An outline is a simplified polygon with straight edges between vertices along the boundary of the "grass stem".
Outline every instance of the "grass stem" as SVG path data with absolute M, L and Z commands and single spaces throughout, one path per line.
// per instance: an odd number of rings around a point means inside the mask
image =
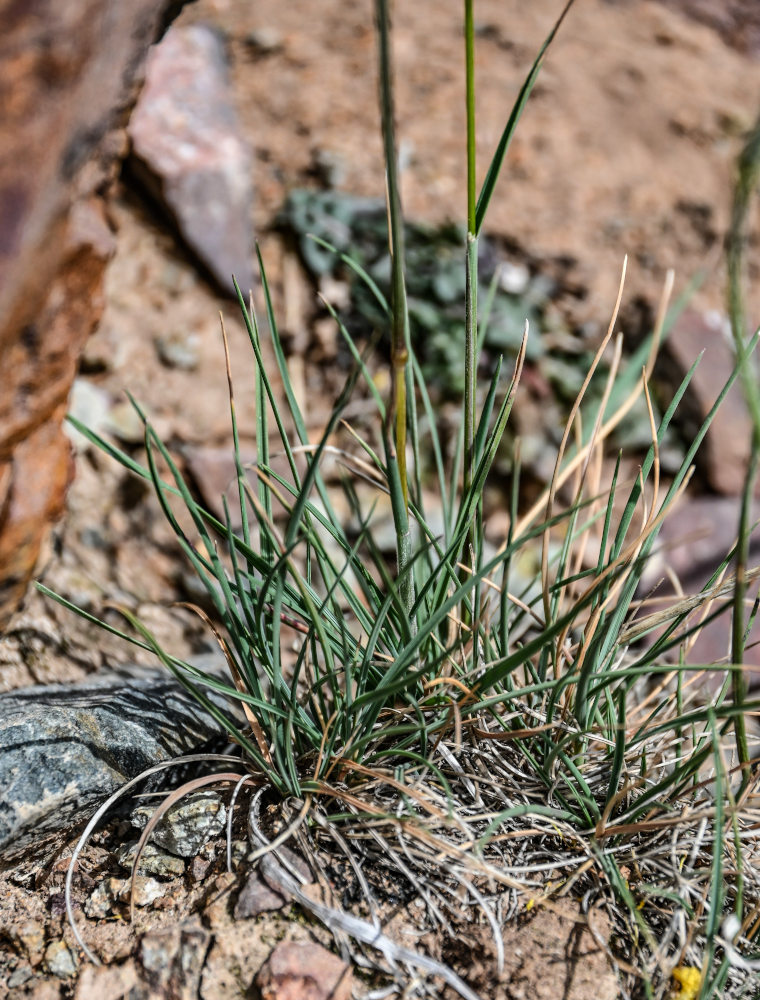
M 477 310 L 478 288 L 478 239 L 476 231 L 477 194 L 476 179 L 476 124 L 475 105 L 473 0 L 465 0 L 464 34 L 465 42 L 466 106 L 467 180 L 467 230 L 466 245 L 465 342 L 464 370 L 465 380 L 463 408 L 464 448 L 464 493 L 471 489 L 476 462 L 475 449 L 476 406 L 478 356 L 478 321 Z M 469 552 L 465 554 L 465 562 L 469 558 L 473 575 L 477 570 L 479 563 L 479 539 L 482 520 L 482 497 L 478 497 L 473 525 L 468 538 Z M 478 631 L 478 611 L 480 603 L 479 587 L 477 587 L 472 598 L 476 635 Z
M 739 762 L 742 767 L 741 794 L 750 780 L 750 755 L 743 707 L 746 701 L 747 687 L 743 669 L 746 634 L 745 603 L 747 586 L 746 575 L 751 529 L 751 507 L 760 456 L 760 389 L 757 382 L 757 369 L 749 360 L 743 290 L 743 260 L 746 241 L 746 225 L 751 199 L 760 174 L 760 118 L 746 141 L 738 162 L 738 172 L 735 188 L 731 223 L 727 240 L 728 291 L 729 316 L 743 391 L 752 422 L 751 450 L 745 477 L 738 532 L 731 646 L 732 674 L 731 678 L 733 702 L 740 711 L 734 716 L 734 729 Z
M 391 23 L 388 0 L 376 0 L 376 14 L 378 42 L 380 105 L 386 176 L 389 242 L 391 268 L 391 404 L 388 410 L 388 425 L 385 429 L 385 447 L 396 540 L 398 589 L 404 612 L 414 627 L 411 614 L 415 599 L 414 577 L 411 569 L 412 545 L 408 514 L 409 496 L 407 461 L 407 422 L 408 416 L 407 389 L 411 347 L 405 277 L 403 220 L 401 205 L 395 130 L 395 118 L 391 48 Z

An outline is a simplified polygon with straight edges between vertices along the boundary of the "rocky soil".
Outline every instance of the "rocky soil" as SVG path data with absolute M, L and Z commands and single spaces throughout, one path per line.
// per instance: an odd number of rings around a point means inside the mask
M 715 359 L 691 403 L 692 416 L 711 404 L 717 376 L 731 361 L 722 344 L 725 280 L 722 247 L 729 216 L 732 167 L 744 133 L 756 119 L 760 77 L 757 11 L 753 5 L 590 0 L 578 3 L 553 49 L 515 141 L 489 226 L 509 267 L 552 280 L 553 293 L 544 313 L 555 345 L 591 344 L 608 320 L 624 252 L 631 257 L 623 327 L 634 341 L 650 322 L 666 268 L 676 268 L 678 293 L 700 278 L 669 360 L 677 367 L 706 345 Z M 101 970 L 82 960 L 63 918 L 61 888 L 70 845 L 56 861 L 8 867 L 0 887 L 6 928 L 0 941 L 0 997 L 236 997 L 286 997 L 285 980 L 303 996 L 347 996 L 348 973 L 316 949 L 332 939 L 287 899 L 276 908 L 240 915 L 248 873 L 241 844 L 236 874 L 225 874 L 223 841 L 214 837 L 179 866 L 169 862 L 152 878 L 160 888 L 132 928 L 124 918 L 119 850 L 135 833 L 123 817 L 106 827 L 82 860 L 77 915 L 88 943 L 113 964 Z M 240 191 L 202 149 L 196 156 L 216 185 L 205 189 L 256 230 L 297 370 L 310 429 L 317 436 L 342 378 L 338 345 L 294 246 L 274 224 L 287 194 L 299 186 L 376 197 L 383 191 L 376 109 L 371 4 L 322 0 L 307 19 L 301 5 L 264 0 L 199 0 L 180 15 L 179 26 L 211 25 L 229 64 L 229 99 L 252 167 L 253 193 Z M 126 388 L 142 403 L 211 504 L 229 482 L 229 417 L 217 313 L 222 310 L 229 333 L 244 448 L 253 446 L 252 384 L 246 378 L 249 346 L 220 273 L 212 269 L 218 235 L 206 217 L 208 259 L 182 212 L 194 209 L 189 187 L 174 201 L 144 152 L 126 170 L 107 208 L 117 250 L 107 272 L 103 319 L 84 351 L 71 407 L 138 457 L 142 432 L 122 394 Z M 76 603 L 121 625 L 107 601 L 133 609 L 178 656 L 208 653 L 214 645 L 195 617 L 168 607 L 173 600 L 198 598 L 195 587 L 150 492 L 77 437 L 76 472 L 65 516 L 44 559 L 43 580 Z M 397 5 L 398 102 L 405 206 L 409 215 L 431 224 L 463 217 L 463 112 L 459 6 L 420 2 Z M 415 946 L 444 958 L 485 997 L 590 996 L 587 978 L 563 994 L 546 967 L 571 968 L 569 936 L 600 991 L 608 973 L 602 950 L 575 913 L 544 913 L 518 923 L 507 938 L 520 961 L 497 981 L 482 929 L 472 927 L 469 947 L 424 938 L 424 927 L 406 923 Z M 32 593 L 0 643 L 0 689 L 9 691 L 35 684 L 80 683 L 105 667 L 152 659 Z M 526 4 L 479 0 L 477 7 L 481 172 L 515 93 L 559 6 L 549 0 Z M 712 441 L 697 483 L 705 529 L 682 520 L 681 527 L 704 535 L 733 515 L 710 513 L 714 492 L 735 493 L 742 454 L 730 456 L 743 418 L 741 406 Z M 536 478 L 543 446 L 554 441 L 561 408 L 556 375 L 537 360 L 518 408 L 536 435 Z M 750 315 L 758 315 L 760 264 L 754 229 L 749 253 Z M 320 960 L 328 964 L 316 987 L 299 979 Z M 354 970 L 355 995 L 378 984 Z M 556 955 L 534 963 L 536 949 L 550 941 Z M 104 885 L 103 911 L 85 907 Z M 504 522 L 498 494 L 490 509 L 496 525 Z M 663 368 L 660 391 L 666 396 L 674 376 Z M 728 639 L 720 634 L 713 655 L 719 659 Z

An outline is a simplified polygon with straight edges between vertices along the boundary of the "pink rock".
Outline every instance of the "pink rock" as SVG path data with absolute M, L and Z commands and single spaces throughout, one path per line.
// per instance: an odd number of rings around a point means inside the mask
M 226 497 L 229 505 L 233 530 L 238 531 L 242 524 L 239 511 L 239 496 L 234 455 L 231 449 L 212 446 L 187 447 L 184 457 L 189 471 L 209 510 L 222 521 L 224 520 L 224 509 L 221 497 Z M 244 466 L 255 463 L 256 459 L 255 449 L 244 448 L 240 454 Z
M 318 944 L 307 942 L 291 942 L 285 941 L 276 946 L 256 978 L 263 1000 L 350 1000 L 352 985 L 352 970 L 347 964 Z
M 253 871 L 249 876 L 239 895 L 234 912 L 235 919 L 243 919 L 253 917 L 265 912 L 275 911 L 283 908 L 288 902 L 286 895 L 269 886 L 258 871 Z
M 239 131 L 228 76 L 223 41 L 208 27 L 200 25 L 171 29 L 147 61 L 145 85 L 128 127 L 137 175 L 169 210 L 188 246 L 223 289 L 231 294 L 233 273 L 245 293 L 251 287 L 253 252 L 251 154 Z
M 673 391 L 702 352 L 704 353 L 694 373 L 676 419 L 683 425 L 687 412 L 692 419 L 685 434 L 694 433 L 713 405 L 735 367 L 736 359 L 727 320 L 718 314 L 698 312 L 688 308 L 677 319 L 663 349 L 676 369 L 669 380 Z M 738 379 L 725 398 L 710 427 L 697 459 L 697 463 L 712 489 L 724 495 L 735 496 L 742 492 L 751 441 L 751 421 Z M 657 367 L 655 374 L 661 373 L 663 368 Z
M 657 550 L 648 563 L 640 587 L 640 593 L 655 598 L 672 597 L 673 604 L 678 603 L 665 568 L 675 574 L 685 595 L 698 594 L 735 544 L 740 514 L 740 498 L 710 496 L 682 499 L 673 515 L 665 519 L 659 534 Z M 722 595 L 713 606 L 713 612 L 724 606 L 723 612 L 703 627 L 691 648 L 686 661 L 691 664 L 718 664 L 723 667 L 708 675 L 707 686 L 713 690 L 721 686 L 731 649 L 732 616 L 729 595 Z M 755 692 L 760 686 L 760 620 L 756 620 L 746 641 L 744 661 L 748 669 L 748 684 Z M 750 568 L 756 566 L 760 555 L 760 529 L 755 529 L 750 538 Z M 756 501 L 751 514 L 752 524 L 756 523 L 760 514 L 760 506 Z M 750 584 L 747 596 L 754 597 L 758 586 Z M 695 611 L 690 623 L 696 626 L 700 614 Z M 734 571 L 731 565 L 727 577 Z

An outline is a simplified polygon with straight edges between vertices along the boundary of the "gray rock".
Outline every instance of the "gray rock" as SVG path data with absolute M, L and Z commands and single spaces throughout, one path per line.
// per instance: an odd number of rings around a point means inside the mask
M 199 791 L 187 795 L 167 811 L 151 835 L 150 840 L 174 854 L 185 858 L 194 857 L 207 841 L 217 836 L 224 830 L 226 821 L 226 811 L 220 796 L 212 791 Z M 132 812 L 132 824 L 141 829 L 144 828 L 155 810 L 156 806 L 139 806 Z
M 244 291 L 251 287 L 253 274 L 252 165 L 250 152 L 240 133 L 229 82 L 223 41 L 211 29 L 198 25 L 170 30 L 148 59 L 145 85 L 129 125 L 134 169 L 153 195 L 159 198 L 174 218 L 186 243 L 226 293 L 231 293 L 233 273 Z
M 60 978 L 67 978 L 76 974 L 78 964 L 76 957 L 65 942 L 61 939 L 51 942 L 45 953 L 45 962 L 48 969 L 52 974 Z
M 0 807 L 0 861 L 10 863 L 18 857 L 52 856 L 68 832 L 86 820 L 99 805 L 122 784 L 158 762 L 197 751 L 221 735 L 217 722 L 172 678 L 163 673 L 145 671 L 141 677 L 108 678 L 78 686 L 40 686 L 0 695 L 0 787 L 3 791 Z M 226 700 L 212 696 L 227 713 L 235 710 Z
M 139 869 L 140 874 L 156 876 L 157 878 L 170 879 L 183 876 L 185 869 L 185 862 L 180 858 L 160 850 L 154 843 L 147 843 L 144 848 L 140 858 Z M 133 868 L 137 849 L 137 842 L 125 845 L 117 851 L 117 859 L 119 866 L 130 872 Z
M 183 330 L 177 330 L 165 335 L 159 336 L 156 340 L 156 350 L 161 361 L 166 367 L 189 371 L 195 370 L 200 363 L 199 346 L 199 338 L 197 334 Z
M 33 971 L 29 965 L 20 965 L 9 977 L 6 984 L 9 989 L 13 989 L 21 986 L 33 977 Z

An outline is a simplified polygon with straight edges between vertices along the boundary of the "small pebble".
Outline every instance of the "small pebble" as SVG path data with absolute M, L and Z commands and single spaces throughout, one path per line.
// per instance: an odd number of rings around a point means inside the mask
M 234 918 L 238 920 L 254 917 L 265 912 L 276 911 L 283 908 L 289 902 L 286 894 L 275 889 L 266 882 L 258 870 L 250 873 L 238 897 L 234 910 Z
M 529 295 L 530 301 L 540 305 L 544 303 L 557 293 L 557 284 L 554 278 L 546 274 L 539 273 L 531 280 Z
M 187 371 L 193 371 L 198 367 L 200 360 L 198 349 L 199 341 L 198 335 L 194 333 L 178 332 L 157 337 L 155 343 L 158 355 L 162 363 L 167 367 Z
M 84 913 L 91 919 L 104 919 L 113 913 L 115 901 L 124 884 L 124 879 L 108 878 L 99 884 L 84 904 Z
M 34 960 L 35 955 L 39 961 L 39 956 L 43 949 L 44 945 L 44 928 L 42 924 L 35 920 L 28 920 L 16 927 L 12 933 L 13 938 L 21 944 L 30 959 Z
M 110 410 L 105 421 L 105 429 L 121 441 L 128 444 L 138 444 L 144 440 L 145 429 L 142 420 L 129 402 L 116 403 Z
M 185 863 L 182 859 L 161 850 L 153 844 L 147 843 L 142 851 L 139 864 L 138 875 L 150 875 L 165 879 L 170 879 L 182 876 L 185 871 Z M 137 849 L 137 843 L 124 845 L 117 853 L 117 861 L 120 866 L 131 873 L 133 868 Z
M 249 843 L 245 840 L 232 840 L 232 859 L 233 865 L 237 865 L 245 859 L 249 852 Z
M 345 182 L 347 171 L 345 159 L 339 152 L 320 148 L 316 152 L 313 158 L 314 169 L 318 176 L 328 188 L 337 188 Z
M 30 966 L 26 965 L 21 965 L 10 975 L 7 981 L 7 986 L 10 990 L 20 986 L 32 978 L 33 972 Z
M 198 882 L 202 881 L 206 875 L 211 865 L 211 861 L 197 855 L 192 861 L 191 866 L 190 875 L 193 881 Z
M 167 261 L 163 267 L 160 276 L 160 283 L 171 295 L 176 296 L 186 289 L 191 280 L 190 275 L 187 268 L 183 268 L 173 261 Z
M 524 293 L 528 286 L 530 275 L 529 269 L 523 264 L 515 264 L 508 262 L 504 262 L 500 265 L 499 276 L 499 285 L 501 289 L 509 294 L 518 295 Z
M 111 406 L 111 399 L 108 392 L 86 379 L 77 377 L 74 381 L 69 399 L 69 413 L 77 419 L 88 428 L 98 433 L 102 433 L 107 422 L 109 410 Z M 88 439 L 67 422 L 64 425 L 64 430 L 78 453 L 92 447 Z
M 129 904 L 132 888 L 132 881 L 134 881 L 134 894 L 135 904 L 139 907 L 147 906 L 164 895 L 167 890 L 166 884 L 159 883 L 154 879 L 138 875 L 133 879 L 124 880 L 124 885 L 119 894 L 119 899 Z
M 132 878 L 123 879 L 112 877 L 101 882 L 85 903 L 84 910 L 86 915 L 92 919 L 103 919 L 113 914 L 117 909 L 116 902 L 129 904 L 131 894 Z M 139 907 L 146 907 L 164 895 L 167 890 L 167 885 L 159 882 L 152 878 L 139 875 L 134 878 L 135 892 L 135 904 Z
M 45 960 L 48 970 L 54 975 L 60 978 L 67 978 L 76 974 L 77 968 L 77 962 L 76 957 L 63 940 L 58 940 L 50 943 L 47 948 L 45 954 Z
M 264 54 L 271 54 L 282 48 L 283 42 L 283 37 L 281 32 L 276 27 L 262 27 L 252 30 L 246 35 L 245 40 L 246 44 L 257 53 Z
M 188 795 L 169 809 L 150 836 L 154 843 L 180 857 L 187 858 L 194 857 L 207 841 L 219 835 L 224 830 L 226 821 L 226 810 L 220 796 L 214 792 L 196 792 Z M 144 828 L 155 810 L 155 806 L 139 806 L 132 813 L 132 824 L 140 829 Z

